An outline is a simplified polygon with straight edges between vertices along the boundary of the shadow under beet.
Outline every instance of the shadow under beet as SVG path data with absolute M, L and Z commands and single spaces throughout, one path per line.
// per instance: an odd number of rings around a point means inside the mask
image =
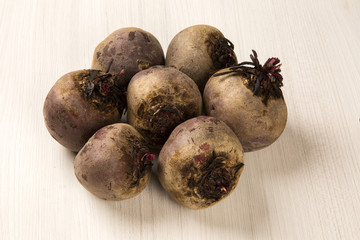
M 285 176 L 293 174 L 295 172 L 304 171 L 304 168 L 310 167 L 314 164 L 316 164 L 316 158 L 313 157 L 316 150 L 316 143 L 315 141 L 309 132 L 305 132 L 301 126 L 293 126 L 288 124 L 288 125 L 281 136 L 276 142 L 264 149 L 256 152 L 245 154 L 248 156 L 255 159 L 263 169 L 266 174 Z

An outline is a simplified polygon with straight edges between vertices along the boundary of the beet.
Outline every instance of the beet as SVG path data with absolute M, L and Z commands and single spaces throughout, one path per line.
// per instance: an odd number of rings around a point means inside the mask
M 158 160 L 158 177 L 161 184 L 171 197 L 183 206 L 193 209 L 200 209 L 212 206 L 231 194 L 237 184 L 244 165 L 244 155 L 242 147 L 238 139 L 231 129 L 223 122 L 215 118 L 206 116 L 201 116 L 186 121 L 175 128 L 161 150 Z
M 94 52 L 92 64 L 92 69 L 98 69 L 104 72 L 108 72 L 113 74 L 117 74 L 123 72 L 125 81 L 128 83 L 135 74 L 140 71 L 155 65 L 164 65 L 165 62 L 164 57 L 164 53 L 158 40 L 150 33 L 139 28 L 129 27 L 119 29 L 113 32 L 100 43 L 99 43 Z
M 117 123 L 102 128 L 95 133 L 78 153 L 75 159 L 74 164 L 75 175 L 81 184 L 90 192 L 96 196 L 103 199 L 116 201 L 131 198 L 139 194 L 145 188 L 149 181 L 151 174 L 152 161 L 155 157 L 150 152 L 143 137 L 130 125 L 122 123 Z
M 123 75 L 112 75 L 96 70 L 78 70 L 66 74 L 59 79 L 50 90 L 45 100 L 43 111 L 46 126 L 52 137 L 65 147 L 72 151 L 78 152 L 87 141 L 96 131 L 102 127 L 119 121 L 126 106 L 126 99 L 125 94 L 126 86 L 123 86 Z
M 237 64 L 237 59 L 234 50 L 234 46 L 229 40 L 225 38 L 221 31 L 214 27 L 207 25 L 194 25 L 183 30 L 176 35 L 171 41 L 168 47 L 166 55 L 166 66 L 174 67 L 186 74 L 195 81 L 198 86 L 200 91 L 202 92 L 207 81 L 214 72 L 223 68 L 232 66 Z
M 179 124 L 186 120 L 200 115 L 202 108 L 202 98 L 197 86 L 187 75 L 173 68 L 160 66 L 155 66 L 145 70 L 141 71 L 134 76 L 128 86 L 127 98 L 128 106 L 128 123 L 135 127 L 144 137 L 149 143 L 151 147 L 159 149 L 163 145 L 173 129 Z
M 260 63 L 254 50 L 251 56 L 252 62 L 243 62 L 236 66 L 221 70 L 212 76 L 209 80 L 204 91 L 204 99 L 205 111 L 207 115 L 215 117 L 223 121 L 235 132 L 243 146 L 245 152 L 255 151 L 266 147 L 276 141 L 282 133 L 285 128 L 287 120 L 287 107 L 281 90 L 283 77 L 280 74 L 280 60 L 276 58 L 269 58 L 263 66 Z

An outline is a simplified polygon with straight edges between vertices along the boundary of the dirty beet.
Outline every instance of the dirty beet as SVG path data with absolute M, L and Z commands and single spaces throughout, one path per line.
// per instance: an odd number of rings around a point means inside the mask
M 122 123 L 117 123 L 102 128 L 94 134 L 76 156 L 74 163 L 75 174 L 82 185 L 90 192 L 100 198 L 115 201 L 131 198 L 137 195 L 146 187 L 151 175 L 152 161 L 154 160 L 154 156 L 150 151 L 142 136 L 130 125 Z
M 173 67 L 181 71 L 193 79 L 202 93 L 207 81 L 214 72 L 223 68 L 233 66 L 237 64 L 237 58 L 234 50 L 234 46 L 230 40 L 226 39 L 221 31 L 214 27 L 207 25 L 194 25 L 179 32 L 171 41 L 167 49 L 165 65 L 168 66 Z
M 139 28 L 130 27 L 128 28 L 122 28 L 115 31 L 105 38 L 103 41 L 99 43 L 94 52 L 92 64 L 92 69 L 97 69 L 107 73 L 116 74 L 123 72 L 126 84 L 128 84 L 130 80 L 136 73 L 140 71 L 156 65 L 164 65 L 165 62 L 163 50 L 158 40 L 151 33 Z
M 181 72 L 173 68 L 160 66 L 155 66 L 140 72 L 133 77 L 128 87 L 127 96 L 128 108 L 128 122 L 138 130 L 149 143 L 152 148 L 160 149 L 172 131 L 177 125 L 186 120 L 201 115 L 202 102 L 201 95 L 195 83 L 187 76 Z
M 119 121 L 123 113 L 126 109 L 126 98 L 125 94 L 126 88 L 122 73 L 114 75 L 96 70 L 90 69 L 88 70 L 80 70 L 68 73 L 61 77 L 54 85 L 49 92 L 44 102 L 43 113 L 46 126 L 52 137 L 65 147 L 74 152 L 78 152 L 86 142 L 96 131 L 102 127 Z
M 251 61 L 246 61 L 234 66 L 219 71 L 210 78 L 205 87 L 203 96 L 205 109 L 205 113 L 225 122 L 235 133 L 238 137 L 243 147 L 245 152 L 256 151 L 264 148 L 275 142 L 282 133 L 285 128 L 287 120 L 287 108 L 281 88 L 283 85 L 283 78 L 281 74 L 281 65 L 279 59 L 273 57 L 268 59 L 264 65 L 260 64 L 257 53 L 253 50 L 253 54 L 250 55 Z
M 202 209 L 213 205 L 230 195 L 236 186 L 244 165 L 244 156 L 242 147 L 237 137 L 225 123 L 218 120 L 217 121 L 212 117 L 201 116 L 186 121 L 176 127 L 164 145 L 159 155 L 158 164 L 158 177 L 162 185 L 174 200 L 186 207 L 193 209 Z M 207 131 L 210 126 L 215 131 Z

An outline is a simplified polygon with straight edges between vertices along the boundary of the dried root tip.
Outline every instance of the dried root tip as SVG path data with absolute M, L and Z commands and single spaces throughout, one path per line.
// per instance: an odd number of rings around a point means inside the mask
M 256 96 L 261 96 L 264 104 L 266 105 L 269 98 L 272 97 L 279 98 L 283 98 L 283 94 L 280 88 L 283 86 L 283 78 L 281 74 L 281 66 L 279 58 L 269 58 L 262 67 L 258 59 L 258 56 L 255 50 L 252 50 L 253 54 L 250 54 L 251 62 L 248 61 L 242 62 L 235 66 L 228 69 L 230 70 L 225 72 L 219 73 L 214 75 L 214 77 L 233 73 L 237 73 L 243 75 L 247 80 L 247 87 L 251 89 Z

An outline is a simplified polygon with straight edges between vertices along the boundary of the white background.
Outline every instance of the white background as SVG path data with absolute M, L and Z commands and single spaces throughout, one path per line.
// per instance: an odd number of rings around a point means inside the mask
M 211 0 L 203 1 L 121 1 L 117 0 L 99 1 L 0 0 L 0 212 L 0 239 L 293 239 L 355 239 L 360 237 L 360 82 L 360 0 L 278 1 L 274 0 L 228 1 Z M 135 198 L 119 202 L 104 201 L 93 196 L 79 184 L 73 172 L 74 154 L 65 149 L 52 139 L 43 122 L 42 108 L 45 96 L 57 79 L 67 72 L 90 67 L 94 47 L 109 34 L 118 28 L 132 26 L 143 28 L 158 37 L 165 51 L 173 36 L 185 27 L 201 23 L 210 24 L 220 29 L 235 45 L 235 50 L 240 61 L 248 60 L 252 49 L 256 49 L 262 62 L 273 56 L 279 57 L 283 63 L 284 93 L 289 113 L 288 123 L 283 134 L 277 142 L 264 150 L 246 154 L 246 164 L 238 186 L 231 196 L 213 207 L 199 211 L 189 210 L 173 202 L 162 188 L 154 174 L 147 188 Z

